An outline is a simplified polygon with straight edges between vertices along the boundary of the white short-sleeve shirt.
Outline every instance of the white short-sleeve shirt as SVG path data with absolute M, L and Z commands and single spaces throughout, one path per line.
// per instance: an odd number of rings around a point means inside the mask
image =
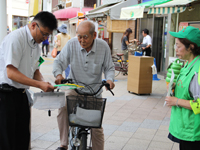
M 0 84 L 5 83 L 6 83 L 17 88 L 29 88 L 29 86 L 23 85 L 19 83 L 9 79 L 7 76 L 7 71 L 6 67 L 9 65 L 12 65 L 18 69 L 21 73 L 30 78 L 33 78 L 34 74 L 37 69 L 39 69 L 39 63 L 38 61 L 40 57 L 41 51 L 41 49 L 37 43 L 35 43 L 33 38 L 27 25 L 24 27 L 16 30 L 7 35 L 2 42 L 0 46 Z
M 152 45 L 152 40 L 150 36 L 148 35 L 146 35 L 143 39 L 143 40 L 142 44 L 151 45 Z

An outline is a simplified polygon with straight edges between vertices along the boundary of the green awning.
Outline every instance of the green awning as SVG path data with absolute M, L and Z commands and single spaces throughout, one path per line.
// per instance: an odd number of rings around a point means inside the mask
M 148 14 L 160 14 L 179 13 L 184 12 L 186 9 L 186 4 L 190 3 L 196 0 L 175 0 L 159 5 L 157 5 L 151 8 L 149 8 Z
M 172 0 L 154 0 L 146 2 L 131 6 L 122 8 L 121 11 L 121 13 L 120 18 L 123 19 L 139 18 L 143 18 L 143 13 L 145 8 L 148 8 L 153 6 L 158 5 L 171 1 Z

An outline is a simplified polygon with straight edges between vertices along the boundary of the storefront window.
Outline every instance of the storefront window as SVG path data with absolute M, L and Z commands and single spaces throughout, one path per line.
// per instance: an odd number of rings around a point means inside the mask
M 20 28 L 21 27 L 26 26 L 24 25 L 28 24 L 28 18 L 27 17 L 13 16 L 13 20 L 12 23 L 13 21 L 12 27 L 12 31 L 13 31 Z

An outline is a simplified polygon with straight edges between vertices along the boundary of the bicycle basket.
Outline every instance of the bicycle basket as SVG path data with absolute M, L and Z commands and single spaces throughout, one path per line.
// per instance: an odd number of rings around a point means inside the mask
M 81 96 L 68 96 L 66 97 L 67 101 L 67 106 L 68 112 L 69 126 L 74 126 L 90 128 L 100 128 L 102 124 L 103 117 L 106 101 L 106 99 L 104 98 L 100 98 L 88 97 L 87 96 L 85 101 L 84 98 L 86 97 Z

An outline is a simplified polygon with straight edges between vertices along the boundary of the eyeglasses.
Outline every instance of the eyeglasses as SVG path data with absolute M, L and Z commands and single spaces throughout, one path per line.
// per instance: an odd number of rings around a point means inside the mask
M 83 35 L 83 36 L 79 34 L 77 36 L 79 40 L 83 38 L 84 39 L 86 40 L 88 37 L 88 35 Z
M 39 28 L 40 32 L 41 33 L 43 37 L 47 37 L 51 34 L 44 34 L 40 29 L 39 25 L 36 23 L 37 27 Z

